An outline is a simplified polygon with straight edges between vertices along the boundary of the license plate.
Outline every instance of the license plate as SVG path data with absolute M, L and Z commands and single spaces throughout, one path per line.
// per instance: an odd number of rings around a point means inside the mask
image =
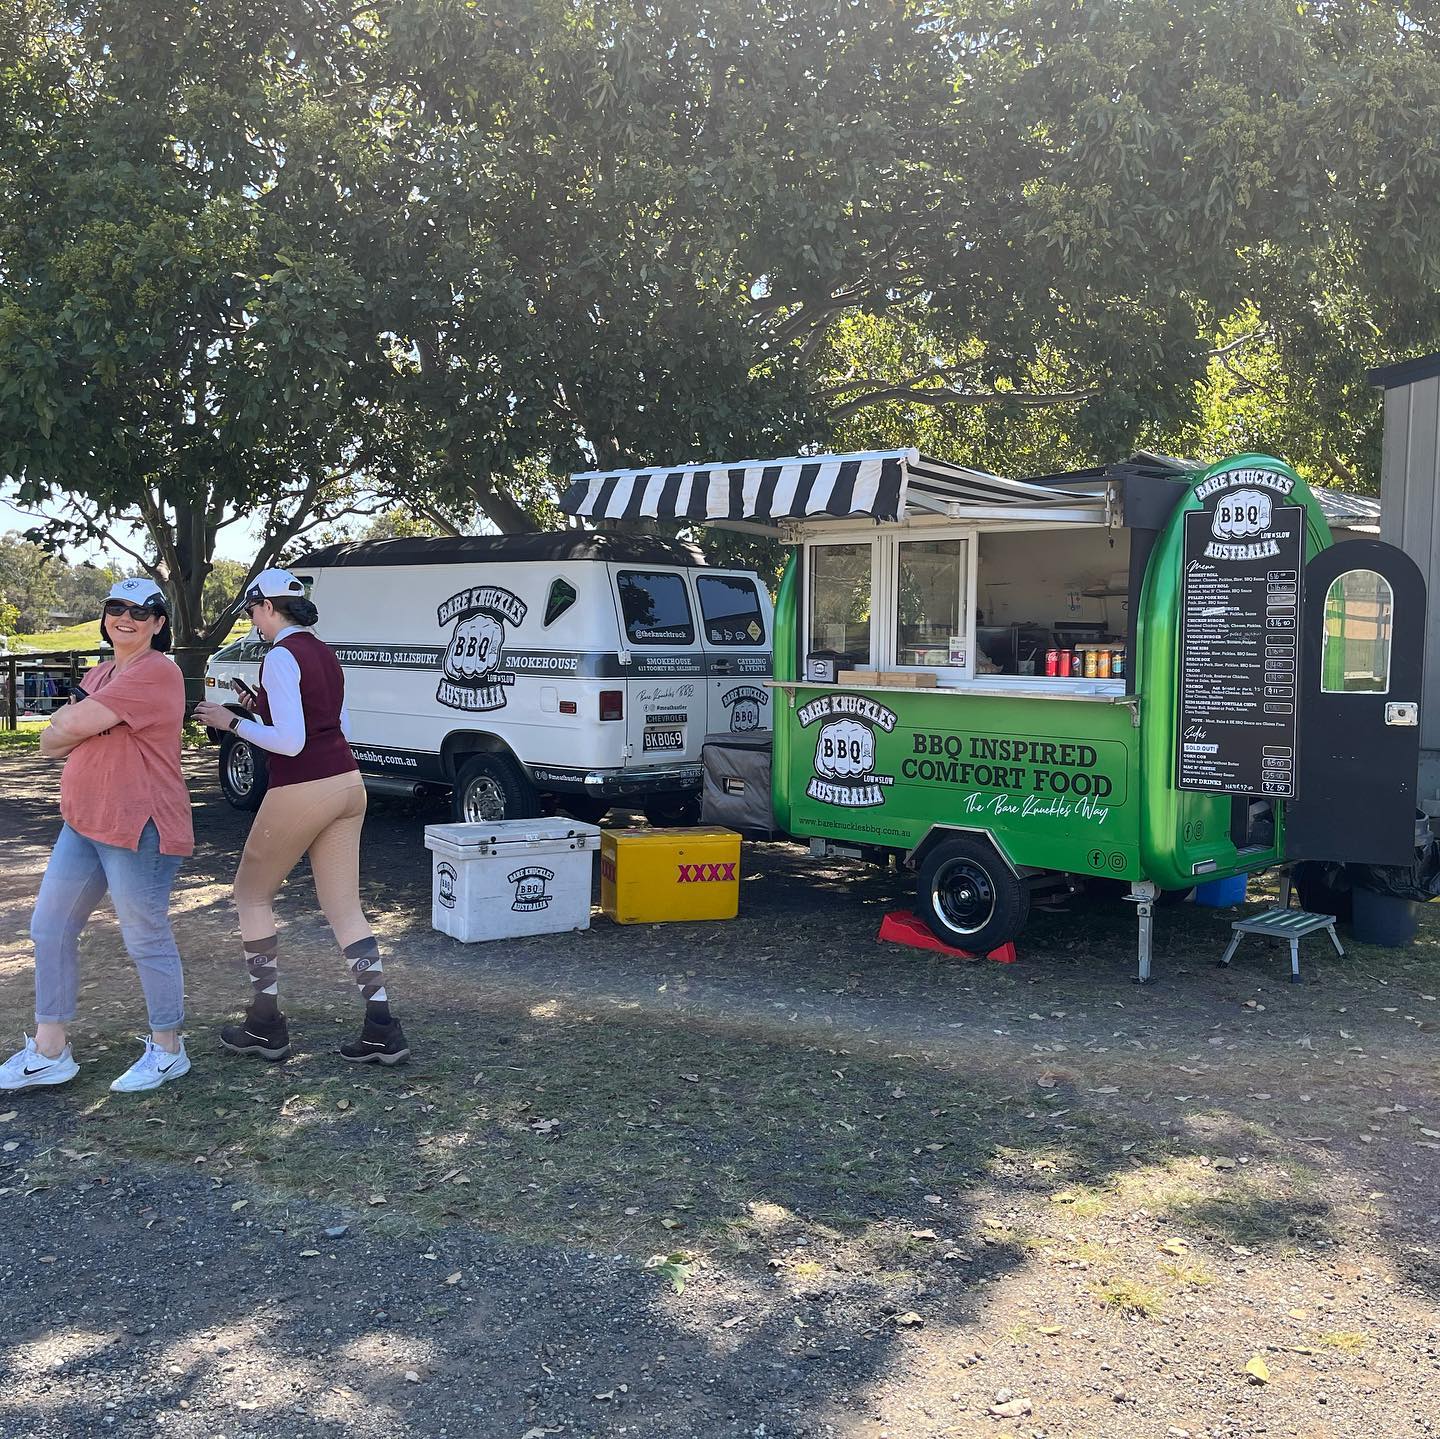
M 642 750 L 646 752 L 683 750 L 685 746 L 685 733 L 683 729 L 646 729 L 643 734 Z

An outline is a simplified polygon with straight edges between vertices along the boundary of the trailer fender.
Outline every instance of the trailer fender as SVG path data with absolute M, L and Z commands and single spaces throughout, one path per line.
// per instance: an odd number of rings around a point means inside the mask
M 1015 864 L 1002 845 L 989 830 L 970 826 L 947 824 L 933 826 L 918 845 L 904 855 L 903 862 L 906 868 L 919 869 L 932 849 L 946 838 L 956 835 L 967 835 L 975 837 L 987 844 L 1017 878 L 1022 879 L 1044 872 L 1033 867 L 1019 866 Z

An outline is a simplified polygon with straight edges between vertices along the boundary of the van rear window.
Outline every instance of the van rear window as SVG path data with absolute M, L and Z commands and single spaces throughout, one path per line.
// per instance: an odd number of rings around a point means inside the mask
M 761 646 L 765 641 L 763 615 L 754 580 L 737 576 L 700 576 L 695 580 L 706 640 L 712 645 Z
M 684 579 L 679 573 L 622 571 L 616 576 L 627 636 L 635 644 L 678 644 L 693 643 L 695 636 L 693 618 Z

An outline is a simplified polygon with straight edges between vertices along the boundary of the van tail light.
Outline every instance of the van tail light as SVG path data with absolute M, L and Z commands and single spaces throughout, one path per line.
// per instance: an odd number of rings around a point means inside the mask
M 599 693 L 599 717 L 601 721 L 609 721 L 624 720 L 624 690 L 606 690 Z

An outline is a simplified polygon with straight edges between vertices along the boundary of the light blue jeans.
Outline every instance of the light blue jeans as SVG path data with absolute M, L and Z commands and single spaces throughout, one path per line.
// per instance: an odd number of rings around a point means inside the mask
M 54 847 L 37 898 L 30 931 L 35 950 L 36 1022 L 69 1024 L 75 1018 L 79 977 L 78 941 L 89 917 L 109 889 L 126 950 L 138 969 L 153 1032 L 180 1028 L 184 1017 L 183 969 L 168 915 L 170 895 L 181 857 L 160 854 L 158 829 L 151 820 L 143 830 L 136 851 L 101 843 L 83 836 L 64 824 Z

